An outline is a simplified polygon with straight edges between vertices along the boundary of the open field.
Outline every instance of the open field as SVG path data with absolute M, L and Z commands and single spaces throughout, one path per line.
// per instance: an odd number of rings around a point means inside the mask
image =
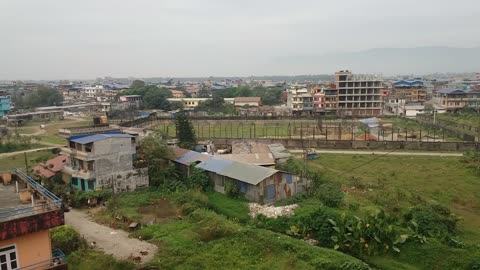
M 3 157 L 0 158 L 0 171 L 10 170 L 14 168 L 25 168 L 25 161 L 24 154 L 18 154 L 13 156 Z M 50 150 L 41 151 L 28 153 L 27 154 L 27 158 L 29 167 L 35 166 L 39 163 L 47 160 L 55 155 Z
M 437 114 L 438 119 L 443 120 L 455 122 L 461 124 L 473 126 L 478 127 L 480 127 L 480 114 L 457 115 L 450 114 Z
M 308 162 L 308 166 L 324 173 L 324 177 L 342 184 L 342 188 L 346 193 L 345 204 L 342 208 L 348 211 L 351 205 L 358 204 L 358 209 L 353 211 L 360 216 L 375 209 L 387 209 L 390 213 L 400 216 L 413 206 L 424 203 L 439 203 L 446 206 L 460 218 L 457 228 L 457 234 L 460 240 L 465 243 L 466 248 L 460 249 L 448 246 L 433 239 L 422 245 L 407 245 L 398 256 L 375 257 L 366 260 L 384 269 L 453 269 L 454 261 L 467 261 L 476 257 L 480 258 L 480 214 L 480 178 L 474 174 L 461 163 L 461 157 L 395 156 L 386 156 L 368 163 L 378 156 L 372 155 L 320 154 L 319 159 Z M 314 200 L 309 200 L 306 205 L 315 204 Z M 431 268 L 427 266 L 435 264 L 439 266 Z
M 421 141 L 429 142 L 436 141 L 450 141 L 454 142 L 463 140 L 450 136 L 441 130 L 423 126 L 413 120 L 400 118 L 388 118 L 381 121 L 385 125 L 381 128 L 368 128 L 356 120 L 325 120 L 321 121 L 313 120 L 302 120 L 298 121 L 288 120 L 283 121 L 263 120 L 191 120 L 198 138 L 308 138 L 322 140 L 364 140 L 361 135 L 368 133 L 372 135 L 379 141 Z M 176 128 L 172 121 L 163 120 L 158 122 L 154 122 L 144 127 L 149 129 L 156 128 L 163 132 L 171 138 L 175 138 L 176 134 Z

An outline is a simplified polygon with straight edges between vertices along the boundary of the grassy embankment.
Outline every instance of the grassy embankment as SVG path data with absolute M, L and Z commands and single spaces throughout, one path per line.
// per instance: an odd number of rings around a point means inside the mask
M 376 156 L 329 154 L 322 154 L 319 159 L 309 162 L 309 166 L 325 173 L 324 177 L 341 183 L 343 189 L 347 192 L 343 208 L 349 212 L 349 205 L 359 203 L 359 208 L 352 212 L 358 215 L 380 208 L 386 209 L 394 215 L 401 216 L 410 208 L 423 203 L 438 203 L 446 206 L 459 217 L 457 232 L 459 239 L 465 243 L 465 248 L 456 248 L 444 244 L 435 239 L 429 239 L 426 244 L 408 243 L 398 255 L 390 255 L 367 258 L 368 261 L 383 269 L 468 269 L 467 264 L 474 260 L 480 258 L 480 179 L 464 166 L 457 157 L 387 156 L 374 161 L 349 173 L 341 174 L 347 170 L 358 167 Z M 306 204 L 315 204 L 312 200 L 306 200 Z
M 222 194 L 212 193 L 205 193 L 190 190 L 181 192 L 167 193 L 156 191 L 146 191 L 120 194 L 116 199 L 116 212 L 123 217 L 124 221 L 115 221 L 111 210 L 101 211 L 94 216 L 98 222 L 110 224 L 114 222 L 116 227 L 124 228 L 130 221 L 143 221 L 146 215 L 151 218 L 151 213 L 146 213 L 145 209 L 155 210 L 148 208 L 160 201 L 168 200 L 172 202 L 176 214 L 172 214 L 169 218 L 165 216 L 154 224 L 140 229 L 132 233 L 133 237 L 140 237 L 159 246 L 159 251 L 148 265 L 165 269 L 316 269 L 369 269 L 362 262 L 348 255 L 329 249 L 312 246 L 300 240 L 249 225 L 247 202 L 228 198 Z

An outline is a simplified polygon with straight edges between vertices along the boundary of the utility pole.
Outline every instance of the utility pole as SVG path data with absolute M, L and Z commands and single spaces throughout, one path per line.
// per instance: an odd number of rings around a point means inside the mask
M 25 167 L 26 172 L 27 174 L 29 173 L 28 162 L 27 156 L 27 152 L 24 152 Z

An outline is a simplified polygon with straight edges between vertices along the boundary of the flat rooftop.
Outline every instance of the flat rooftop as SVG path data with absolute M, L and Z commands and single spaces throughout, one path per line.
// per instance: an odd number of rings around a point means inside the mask
M 8 220 L 13 215 L 13 211 L 23 209 L 31 208 L 31 203 L 23 204 L 21 203 L 19 194 L 15 190 L 15 182 L 12 180 L 12 184 L 5 186 L 2 184 L 0 184 L 0 222 L 4 220 Z

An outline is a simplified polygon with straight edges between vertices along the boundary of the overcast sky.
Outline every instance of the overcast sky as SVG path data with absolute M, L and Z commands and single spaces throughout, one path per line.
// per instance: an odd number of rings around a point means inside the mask
M 234 1 L 224 0 L 77 0 L 0 0 L 0 79 L 77 79 L 111 76 L 119 77 L 188 76 L 294 75 L 307 72 L 311 74 L 334 73 L 334 68 L 322 65 L 308 70 L 301 70 L 278 64 L 278 58 L 364 50 L 374 48 L 436 46 L 469 47 L 480 47 L 480 0 L 315 0 L 238 0 Z

